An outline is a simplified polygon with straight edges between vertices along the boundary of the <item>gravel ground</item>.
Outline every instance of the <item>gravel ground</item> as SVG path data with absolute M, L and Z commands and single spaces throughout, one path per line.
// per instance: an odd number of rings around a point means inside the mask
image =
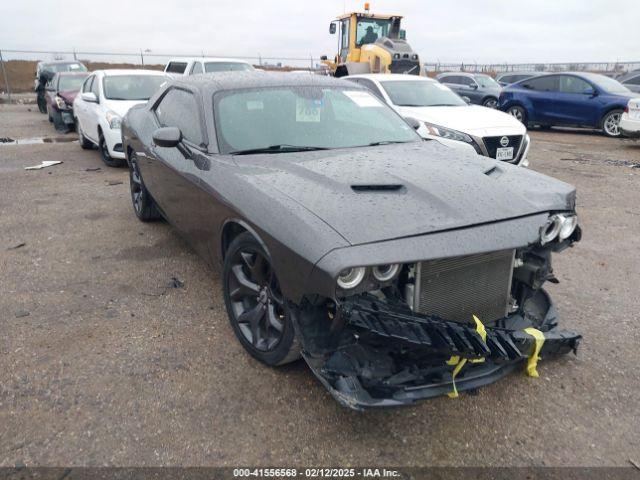
M 105 167 L 96 151 L 82 151 L 77 143 L 0 146 L 0 466 L 161 465 L 314 465 L 490 466 L 537 465 L 628 466 L 630 460 L 640 463 L 638 332 L 640 249 L 640 145 L 595 134 L 553 131 L 532 133 L 531 168 L 575 184 L 584 239 L 574 248 L 556 256 L 555 269 L 561 283 L 550 287 L 566 328 L 580 331 L 585 337 L 579 354 L 541 365 L 539 380 L 518 373 L 460 399 L 438 398 L 409 408 L 359 413 L 340 408 L 302 362 L 278 369 L 264 367 L 245 354 L 231 331 L 224 309 L 218 272 L 208 270 L 166 223 L 141 224 L 135 217 L 130 204 L 127 171 Z M 0 105 L 0 138 L 60 137 L 33 105 Z M 23 170 L 44 160 L 63 160 L 64 164 L 37 171 Z M 184 288 L 170 288 L 172 276 L 184 282 Z

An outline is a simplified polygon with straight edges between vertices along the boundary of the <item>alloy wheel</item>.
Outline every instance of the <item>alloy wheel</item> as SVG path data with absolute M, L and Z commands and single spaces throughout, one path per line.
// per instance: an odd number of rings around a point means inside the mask
M 237 325 L 245 340 L 255 349 L 262 352 L 268 352 L 275 349 L 283 337 L 285 321 L 285 310 L 284 299 L 274 272 L 264 253 L 249 245 L 236 251 L 232 256 L 228 282 L 228 289 L 231 302 L 233 320 Z
M 487 99 L 483 104 L 485 107 L 495 109 L 498 107 L 498 101 L 495 99 Z
M 523 122 L 524 118 L 524 113 L 521 108 L 517 107 L 511 107 L 508 111 L 508 113 L 518 120 L 518 121 Z
M 620 135 L 619 124 L 621 118 L 621 114 L 619 112 L 615 112 L 608 115 L 605 120 L 603 127 L 607 135 L 615 137 Z
M 142 210 L 143 194 L 143 187 L 141 178 L 139 170 L 136 161 L 132 157 L 131 162 L 130 175 L 130 183 L 132 202 L 135 210 L 137 214 L 140 214 Z

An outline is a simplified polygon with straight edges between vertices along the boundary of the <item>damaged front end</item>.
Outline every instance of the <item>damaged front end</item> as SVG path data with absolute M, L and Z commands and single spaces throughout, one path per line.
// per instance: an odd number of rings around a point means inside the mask
M 303 346 L 304 358 L 318 378 L 341 404 L 356 409 L 405 405 L 440 395 L 457 396 L 458 392 L 477 388 L 493 382 L 520 366 L 536 377 L 536 360 L 577 351 L 581 338 L 579 334 L 558 329 L 557 313 L 548 294 L 541 287 L 547 281 L 556 282 L 551 266 L 551 252 L 564 249 L 581 238 L 578 227 L 570 236 L 562 241 L 494 252 L 402 264 L 390 279 L 379 281 L 372 268 L 359 282 L 360 288 L 349 292 L 339 289 L 335 299 L 308 296 L 290 311 Z

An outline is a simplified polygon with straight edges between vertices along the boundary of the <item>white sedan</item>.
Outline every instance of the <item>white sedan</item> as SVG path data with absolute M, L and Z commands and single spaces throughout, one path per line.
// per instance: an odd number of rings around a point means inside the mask
M 640 139 L 640 98 L 636 98 L 629 100 L 628 104 L 621 117 L 618 127 L 622 136 L 635 139 Z
M 98 146 L 104 163 L 110 166 L 123 166 L 125 162 L 125 154 L 122 147 L 120 124 L 122 118 L 130 108 L 137 104 L 144 103 L 165 83 L 171 79 L 162 72 L 147 70 L 100 70 L 92 73 L 85 81 L 80 92 L 76 97 L 73 104 L 73 109 L 79 141 L 82 148 L 87 149 Z
M 421 125 L 418 131 L 424 138 L 435 139 L 450 147 L 467 149 L 481 155 L 521 166 L 528 166 L 527 154 L 529 150 L 530 140 L 525 126 L 510 115 L 494 109 L 469 104 L 446 86 L 430 78 L 398 74 L 367 74 L 350 76 L 343 78 L 370 89 L 373 93 L 393 108 L 404 117 L 411 117 L 419 121 Z

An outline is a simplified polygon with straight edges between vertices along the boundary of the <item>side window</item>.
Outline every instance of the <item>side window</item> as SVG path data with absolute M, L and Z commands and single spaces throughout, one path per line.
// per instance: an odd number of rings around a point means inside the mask
M 184 139 L 193 144 L 198 146 L 204 143 L 199 114 L 199 107 L 193 94 L 184 90 L 176 88 L 171 88 L 165 95 L 155 110 L 156 115 L 161 126 L 167 126 L 178 127 L 181 131 Z
M 441 77 L 440 82 L 444 83 L 455 84 L 460 84 L 460 77 L 458 76 L 449 75 L 447 76 Z
M 190 74 L 192 75 L 201 74 L 203 73 L 203 67 L 201 62 L 197 61 L 193 63 Z
M 359 83 L 364 87 L 368 89 L 376 96 L 384 102 L 386 103 L 386 100 L 385 100 L 383 95 L 375 83 L 371 80 L 362 78 L 363 79 L 359 79 Z
M 568 75 L 563 75 L 559 77 L 559 90 L 564 93 L 571 93 L 575 94 L 582 93 L 593 88 L 589 83 L 584 80 L 580 78 Z
M 82 88 L 82 92 L 84 93 L 89 92 L 91 91 L 92 83 L 95 77 L 93 76 L 89 76 L 85 81 Z
M 464 76 L 459 76 L 461 77 L 457 77 L 460 79 L 459 83 L 465 86 L 470 86 L 475 84 L 475 82 L 472 78 Z
M 95 94 L 97 99 L 101 98 L 99 96 L 99 82 L 96 76 L 94 80 L 92 83 L 91 88 L 91 92 Z
M 558 91 L 558 76 L 544 76 L 542 77 L 536 77 L 525 81 L 522 85 L 524 88 L 537 91 Z
M 168 73 L 172 73 L 183 74 L 185 71 L 187 67 L 187 62 L 177 62 L 173 61 L 175 62 L 169 62 L 165 70 Z
M 640 75 L 633 77 L 625 81 L 624 80 L 624 84 L 636 85 L 640 85 Z

